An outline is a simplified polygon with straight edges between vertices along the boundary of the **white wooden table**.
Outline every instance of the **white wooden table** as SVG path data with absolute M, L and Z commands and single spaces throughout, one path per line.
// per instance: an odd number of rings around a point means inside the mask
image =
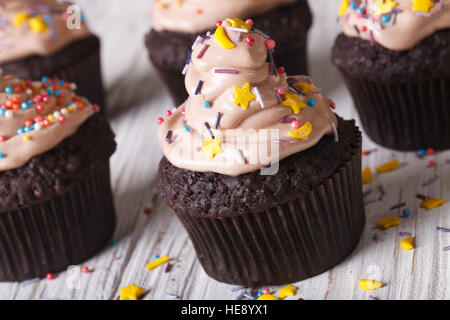
M 77 0 L 85 10 L 92 30 L 102 38 L 102 62 L 109 107 L 113 110 L 110 121 L 117 136 L 118 148 L 112 159 L 112 181 L 118 218 L 117 228 L 114 237 L 115 243 L 84 264 L 93 272 L 79 276 L 79 282 L 73 282 L 74 275 L 67 272 L 61 273 L 53 280 L 45 279 L 30 283 L 0 283 L 0 299 L 116 299 L 121 288 L 133 283 L 147 289 L 144 299 L 171 299 L 167 294 L 172 294 L 184 299 L 235 299 L 239 292 L 231 292 L 233 286 L 219 283 L 207 276 L 198 262 L 192 245 L 182 226 L 166 206 L 152 201 L 159 159 L 162 153 L 155 137 L 156 128 L 155 119 L 173 107 L 162 83 L 149 63 L 143 37 L 151 25 L 150 14 L 153 0 Z M 429 212 L 419 208 L 419 200 L 414 199 L 417 193 L 450 199 L 450 151 L 420 160 L 414 153 L 393 152 L 374 145 L 368 138 L 364 137 L 364 150 L 378 148 L 377 152 L 363 159 L 363 164 L 373 168 L 395 157 L 405 164 L 401 169 L 375 178 L 364 190 L 373 189 L 367 200 L 377 196 L 379 184 L 387 190 L 384 200 L 366 205 L 367 223 L 362 240 L 354 253 L 334 269 L 308 280 L 297 283 L 297 295 L 287 299 L 368 299 L 370 295 L 383 299 L 450 299 L 449 280 L 450 252 L 444 252 L 441 248 L 450 245 L 450 234 L 436 231 L 437 226 L 450 227 L 450 204 Z M 315 83 L 320 85 L 328 96 L 336 101 L 338 113 L 346 118 L 357 117 L 348 93 L 335 69 L 330 62 L 330 50 L 339 28 L 336 19 L 338 0 L 310 0 L 315 19 L 309 38 L 310 68 Z M 375 230 L 375 223 L 383 214 L 396 215 L 402 210 L 390 211 L 390 206 L 406 201 L 411 213 L 410 218 L 401 218 L 401 225 L 385 231 Z M 164 272 L 165 266 L 147 272 L 144 266 L 156 256 L 169 255 L 175 264 L 169 273 Z M 408 252 L 399 248 L 400 231 L 413 233 L 417 238 L 417 249 Z M 370 292 L 359 289 L 357 281 L 362 278 L 371 278 L 387 283 L 383 288 Z M 421 185 L 437 174 L 440 179 L 426 188 Z M 438 166 L 433 169 L 426 168 L 429 160 L 434 160 Z M 375 232 L 384 240 L 378 243 L 372 240 Z M 144 214 L 145 208 L 152 208 L 151 214 Z

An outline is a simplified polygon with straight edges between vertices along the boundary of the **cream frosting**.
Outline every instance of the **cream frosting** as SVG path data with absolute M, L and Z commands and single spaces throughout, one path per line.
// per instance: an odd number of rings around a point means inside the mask
M 91 35 L 85 23 L 82 21 L 80 25 L 82 29 L 76 29 L 70 30 L 67 26 L 67 9 L 71 4 L 66 2 L 64 3 L 59 3 L 55 0 L 0 0 L 0 64 L 33 55 L 41 55 L 46 56 L 56 52 L 72 42 Z
M 358 37 L 381 45 L 391 50 L 406 50 L 410 49 L 427 37 L 439 30 L 450 28 L 450 0 L 444 0 L 372 0 L 354 1 L 344 0 L 341 5 L 339 14 L 343 31 L 347 36 L 354 37 Z
M 45 79 L 41 82 L 24 81 L 10 75 L 5 75 L 0 78 L 0 172 L 21 167 L 33 157 L 44 153 L 55 147 L 66 138 L 76 133 L 77 129 L 97 110 L 98 106 L 92 105 L 85 99 L 77 96 L 74 91 L 77 86 L 55 79 Z
M 228 17 L 237 17 L 244 18 L 257 15 L 283 5 L 294 3 L 297 0 L 158 0 L 156 3 L 153 13 L 153 26 L 155 30 L 160 31 L 165 30 L 170 31 L 190 33 L 196 33 L 203 32 L 214 27 L 217 21 L 221 21 Z
M 205 39 L 200 38 L 195 42 L 185 81 L 186 87 L 189 94 L 189 99 L 160 125 L 158 136 L 164 154 L 173 165 L 182 168 L 202 172 L 213 172 L 233 176 L 255 171 L 315 145 L 325 135 L 333 133 L 338 121 L 330 108 L 330 101 L 314 86 L 309 78 L 305 76 L 288 77 L 280 69 L 277 75 L 271 63 L 265 62 L 269 51 L 266 47 L 267 38 L 258 31 L 251 31 L 243 33 L 229 29 L 231 25 L 225 20 L 220 30 Z M 293 138 L 292 133 L 304 129 L 307 133 L 304 139 Z M 304 91 L 305 95 L 297 93 L 289 84 Z M 248 44 L 247 36 L 254 40 L 252 46 Z M 221 118 L 216 130 L 216 125 L 219 113 Z M 246 100 L 251 100 L 245 110 Z M 215 155 L 211 155 L 211 150 L 217 151 Z M 235 48 L 225 49 L 224 45 Z M 205 126 L 206 121 L 209 125 L 210 130 Z M 238 23 L 235 27 L 245 26 Z

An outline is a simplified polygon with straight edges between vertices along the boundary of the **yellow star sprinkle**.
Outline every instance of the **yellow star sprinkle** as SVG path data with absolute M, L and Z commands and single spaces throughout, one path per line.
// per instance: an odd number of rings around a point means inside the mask
M 145 290 L 144 289 L 133 284 L 121 289 L 120 292 L 120 300 L 137 300 L 140 296 L 144 294 Z
M 230 23 L 233 26 L 231 27 L 246 29 L 246 30 L 250 30 L 251 28 L 251 26 L 246 23 L 241 19 L 237 18 L 229 18 L 225 20 Z
M 427 209 L 427 210 L 431 210 L 437 208 L 441 206 L 445 203 L 445 201 L 444 199 L 434 198 L 430 198 L 426 200 L 425 200 L 421 203 L 421 207 Z
M 281 299 L 283 299 L 289 296 L 294 296 L 296 292 L 296 287 L 292 285 L 289 285 L 285 287 L 278 292 L 280 296 Z
M 403 249 L 407 251 L 411 250 L 415 248 L 415 237 L 411 236 L 402 240 L 400 244 L 401 244 L 402 249 Z
M 339 17 L 340 17 L 344 16 L 349 6 L 350 2 L 349 0 L 343 0 L 341 3 L 340 7 L 339 8 Z
M 435 2 L 434 2 L 430 0 L 413 0 L 413 6 L 412 10 L 415 11 L 420 11 L 424 13 L 429 13 L 430 10 L 435 6 Z
M 312 124 L 308 121 L 301 127 L 293 131 L 290 131 L 288 135 L 296 139 L 301 140 L 305 139 L 309 137 L 312 131 Z
M 48 30 L 48 28 L 42 17 L 33 17 L 28 20 L 31 30 L 36 33 L 44 32 Z
M 314 91 L 318 89 L 312 84 L 307 83 L 303 83 L 299 82 L 300 83 L 295 84 L 296 87 L 306 93 L 309 93 Z
M 380 15 L 387 13 L 388 13 L 394 8 L 398 5 L 398 3 L 392 0 L 388 0 L 382 1 L 384 0 L 379 0 L 377 1 L 378 9 L 377 14 Z
M 298 114 L 300 111 L 306 107 L 306 104 L 295 94 L 291 94 L 285 93 L 287 94 L 282 95 L 282 98 L 285 100 L 281 103 L 285 106 L 290 108 L 294 114 Z
M 251 92 L 249 83 L 247 83 L 241 88 L 235 86 L 234 88 L 235 96 L 234 103 L 236 106 L 241 105 L 241 107 L 245 110 L 247 110 L 249 104 L 252 100 L 256 99 L 256 96 Z
M 375 290 L 383 286 L 384 284 L 384 283 L 377 281 L 369 279 L 362 279 L 360 280 L 359 281 L 359 286 L 361 289 L 368 290 Z
M 19 27 L 23 22 L 29 18 L 29 14 L 25 12 L 20 12 L 14 17 L 13 24 L 15 27 Z
M 217 138 L 213 139 L 210 138 L 206 140 L 205 144 L 201 150 L 201 152 L 207 154 L 210 159 L 212 160 L 218 154 L 223 153 L 223 151 L 221 147 L 221 138 Z
M 383 229 L 387 229 L 397 225 L 400 224 L 399 217 L 397 216 L 387 217 L 383 216 L 382 219 L 377 222 L 376 223 L 377 226 L 383 228 Z

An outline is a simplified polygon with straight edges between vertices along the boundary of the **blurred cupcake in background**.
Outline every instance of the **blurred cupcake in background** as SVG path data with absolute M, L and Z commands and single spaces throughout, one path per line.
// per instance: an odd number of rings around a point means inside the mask
M 115 212 L 110 182 L 109 160 L 116 148 L 113 132 L 105 119 L 97 114 L 99 107 L 75 93 L 73 84 L 57 79 L 45 79 L 41 81 L 24 80 L 8 74 L 0 74 L 0 281 L 20 281 L 62 271 L 91 257 L 111 239 L 115 225 Z
M 64 79 L 77 85 L 77 93 L 87 97 L 91 101 L 100 105 L 104 109 L 104 96 L 102 82 L 100 59 L 100 40 L 89 31 L 85 23 L 84 15 L 75 6 L 68 10 L 71 3 L 53 0 L 0 0 L 0 64 L 4 71 L 25 79 L 40 80 L 44 77 Z
M 152 15 L 153 27 L 146 37 L 146 43 L 151 61 L 166 84 L 176 104 L 181 104 L 188 96 L 184 83 L 182 72 L 185 65 L 189 49 L 198 36 L 214 30 L 219 22 L 228 17 L 249 19 L 262 30 L 272 30 L 270 35 L 278 47 L 272 52 L 278 64 L 295 74 L 307 74 L 307 61 L 306 57 L 307 33 L 312 23 L 312 16 L 306 0 L 186 0 L 156 0 L 155 7 Z
M 355 1 L 343 0 L 339 10 L 339 19 L 344 31 L 337 37 L 332 53 L 332 60 L 341 72 L 352 95 L 366 133 L 374 142 L 389 148 L 401 150 L 416 150 L 423 148 L 446 149 L 450 147 L 450 0 L 375 0 Z

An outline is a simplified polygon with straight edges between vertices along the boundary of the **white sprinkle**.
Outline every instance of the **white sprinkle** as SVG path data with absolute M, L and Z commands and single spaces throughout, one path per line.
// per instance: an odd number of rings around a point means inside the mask
M 182 75 L 186 75 L 188 70 L 189 66 L 190 65 L 186 64 L 182 72 Z
M 244 28 L 228 27 L 227 30 L 232 31 L 240 32 L 244 33 L 248 33 L 250 31 Z
M 259 87 L 254 87 L 254 91 L 256 96 L 257 96 L 257 99 L 260 104 L 263 110 L 265 108 L 265 104 L 262 97 L 260 92 L 258 88 Z

